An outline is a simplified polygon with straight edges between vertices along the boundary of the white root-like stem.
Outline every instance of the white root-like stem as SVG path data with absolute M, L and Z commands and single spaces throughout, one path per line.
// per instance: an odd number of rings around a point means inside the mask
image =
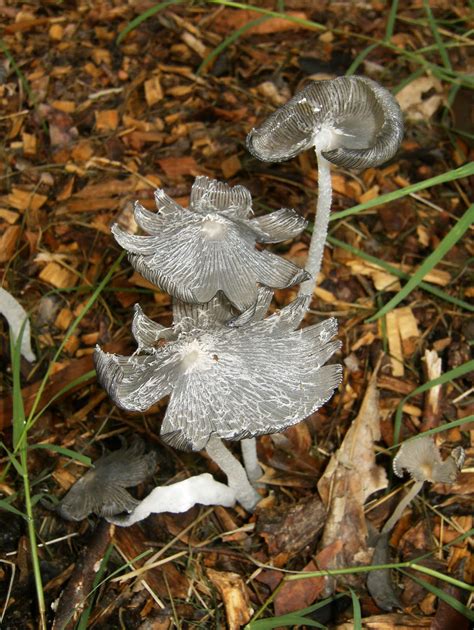
M 260 499 L 260 496 L 252 486 L 242 465 L 224 445 L 221 439 L 216 437 L 211 437 L 206 447 L 206 451 L 209 456 L 222 470 L 227 476 L 229 487 L 235 492 L 236 500 L 247 510 L 252 511 L 255 506 Z
M 308 295 L 312 296 L 317 280 L 320 271 L 328 230 L 332 198 L 332 188 L 330 168 L 330 164 L 321 154 L 320 150 L 316 149 L 316 154 L 318 166 L 318 196 L 315 219 L 311 241 L 306 264 L 306 269 L 312 277 L 300 285 L 299 296 L 304 296 Z
M 262 476 L 263 472 L 258 462 L 256 437 L 241 440 L 241 451 L 245 469 L 248 477 L 251 483 L 255 483 Z
M 405 497 L 399 503 L 391 516 L 388 520 L 383 527 L 381 531 L 382 534 L 389 533 L 394 527 L 402 515 L 404 511 L 408 505 L 420 491 L 423 485 L 424 481 L 420 481 L 415 483 Z
M 129 526 L 148 517 L 152 513 L 161 513 L 165 512 L 180 513 L 187 511 L 196 504 L 207 505 L 218 505 L 230 507 L 235 504 L 235 492 L 225 484 L 218 482 L 208 473 L 204 473 L 167 486 L 156 487 L 148 496 L 144 498 L 130 514 L 123 516 L 119 515 L 106 517 L 108 521 L 120 526 Z

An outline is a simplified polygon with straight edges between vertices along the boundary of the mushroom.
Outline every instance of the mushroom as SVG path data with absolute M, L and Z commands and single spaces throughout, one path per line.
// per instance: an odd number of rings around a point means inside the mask
M 130 447 L 124 447 L 99 458 L 91 469 L 74 484 L 56 508 L 57 512 L 64 518 L 68 520 L 80 521 L 92 513 L 106 517 L 134 510 L 141 503 L 129 494 L 125 488 L 137 486 L 153 473 L 156 467 L 156 454 L 152 451 L 146 454 L 143 441 L 136 439 Z
M 382 533 L 387 533 L 391 531 L 402 515 L 407 505 L 411 502 L 421 489 L 425 481 L 453 484 L 456 480 L 459 472 L 463 465 L 465 457 L 465 453 L 463 447 L 457 447 L 453 449 L 448 457 L 443 461 L 439 451 L 432 437 L 428 436 L 424 436 L 403 442 L 393 462 L 393 470 L 397 476 L 402 477 L 405 469 L 415 482 L 409 492 L 400 502 L 382 529 Z
M 230 321 L 232 325 L 223 324 L 216 314 L 221 312 L 214 303 L 175 308 L 175 322 L 171 328 L 166 329 L 149 319 L 137 307 L 132 329 L 140 350 L 129 357 L 106 353 L 97 347 L 95 357 L 98 379 L 118 406 L 129 411 L 145 411 L 165 396 L 171 395 L 161 429 L 162 440 L 179 449 L 195 451 L 205 449 L 210 457 L 224 470 L 239 502 L 248 509 L 252 509 L 259 497 L 250 484 L 243 468 L 224 446 L 222 440 L 240 440 L 281 431 L 299 422 L 322 406 L 331 397 L 341 378 L 341 366 L 324 364 L 340 346 L 340 342 L 331 342 L 337 331 L 337 321 L 332 318 L 301 330 L 296 330 L 306 311 L 308 298 L 299 298 L 279 311 L 262 321 L 262 308 L 253 308 L 250 315 L 246 312 Z M 192 308 L 199 315 L 181 316 Z
M 255 302 L 257 295 L 257 283 L 274 288 L 287 288 L 308 278 L 307 272 L 290 262 L 268 251 L 255 249 L 255 243 L 274 243 L 293 238 L 305 228 L 307 222 L 293 210 L 284 208 L 259 218 L 249 218 L 252 212 L 252 201 L 249 191 L 242 186 L 231 187 L 224 183 L 202 176 L 195 179 L 191 192 L 189 209 L 182 208 L 161 190 L 154 192 L 158 213 L 149 212 L 137 202 L 135 206 L 135 218 L 138 225 L 150 235 L 143 236 L 126 233 L 116 224 L 111 228 L 116 240 L 128 252 L 131 264 L 145 278 L 184 302 L 204 303 L 209 301 L 221 291 L 238 310 L 243 311 Z
M 390 563 L 389 544 L 390 533 L 408 505 L 420 491 L 425 481 L 448 483 L 455 483 L 459 471 L 463 466 L 465 455 L 464 450 L 460 447 L 454 448 L 448 457 L 443 461 L 433 439 L 428 436 L 422 436 L 407 441 L 402 444 L 393 462 L 393 470 L 397 476 L 402 477 L 405 469 L 415 482 L 410 490 L 397 506 L 392 515 L 386 522 L 376 540 L 372 561 L 372 565 L 386 564 Z M 369 573 L 367 580 L 367 588 L 380 609 L 389 611 L 402 606 L 391 579 L 390 569 L 378 569 Z
M 403 124 L 401 110 L 390 92 L 371 79 L 358 76 L 351 76 L 325 81 L 313 81 L 272 114 L 257 129 L 252 129 L 247 138 L 247 147 L 254 156 L 261 160 L 272 162 L 287 160 L 311 147 L 315 148 L 318 166 L 318 183 L 319 187 L 316 214 L 306 268 L 311 277 L 300 286 L 300 295 L 312 295 L 320 269 L 329 220 L 332 194 L 330 162 L 342 167 L 360 169 L 376 166 L 385 162 L 395 154 L 401 142 L 403 134 Z

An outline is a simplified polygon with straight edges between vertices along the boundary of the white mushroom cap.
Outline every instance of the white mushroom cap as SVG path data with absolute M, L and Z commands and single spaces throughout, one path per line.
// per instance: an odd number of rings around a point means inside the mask
M 374 81 L 364 77 L 354 76 L 350 77 L 339 77 L 333 80 L 311 82 L 284 105 L 271 114 L 260 126 L 250 132 L 247 138 L 247 149 L 258 159 L 271 162 L 286 160 L 313 146 L 320 151 L 323 157 L 333 163 L 343 167 L 360 169 L 378 165 L 387 161 L 396 153 L 403 136 L 403 123 L 402 114 L 397 102 L 389 91 Z
M 397 476 L 402 477 L 405 469 L 415 481 L 421 482 L 425 481 L 447 483 L 455 483 L 459 471 L 463 466 L 465 455 L 464 450 L 460 447 L 455 448 L 447 458 L 443 461 L 438 448 L 435 443 L 432 437 L 426 436 L 404 442 L 401 446 L 396 456 L 393 461 L 393 470 Z

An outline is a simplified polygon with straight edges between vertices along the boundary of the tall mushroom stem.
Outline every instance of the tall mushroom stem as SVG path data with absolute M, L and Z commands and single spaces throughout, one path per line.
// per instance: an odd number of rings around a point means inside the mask
M 414 483 L 412 487 L 405 497 L 399 503 L 391 516 L 382 528 L 381 533 L 385 534 L 390 532 L 398 521 L 402 515 L 405 509 L 408 505 L 420 491 L 423 485 L 424 481 L 419 481 Z
M 255 483 L 262 475 L 262 470 L 258 462 L 256 438 L 250 438 L 241 440 L 241 451 L 245 469 L 248 477 L 251 483 Z
M 329 161 L 324 158 L 321 153 L 321 149 L 315 148 L 318 166 L 318 196 L 315 219 L 313 229 L 311 241 L 305 269 L 311 274 L 311 278 L 300 285 L 299 296 L 312 295 L 314 290 L 321 267 L 322 258 L 328 230 L 332 197 L 332 185 Z
M 248 511 L 252 511 L 259 500 L 260 496 L 250 483 L 244 468 L 225 446 L 220 438 L 214 436 L 210 438 L 205 450 L 209 456 L 223 471 L 227 477 L 229 486 L 235 493 L 237 501 Z

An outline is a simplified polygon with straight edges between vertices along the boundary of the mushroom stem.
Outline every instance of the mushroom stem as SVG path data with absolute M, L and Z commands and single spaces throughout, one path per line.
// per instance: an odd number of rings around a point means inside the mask
M 390 532 L 398 521 L 402 515 L 405 509 L 408 505 L 420 491 L 423 485 L 424 481 L 419 481 L 414 483 L 412 487 L 405 497 L 399 503 L 391 516 L 385 524 L 381 530 L 381 534 L 385 534 Z
M 260 496 L 250 483 L 244 468 L 225 446 L 220 438 L 214 436 L 210 438 L 205 450 L 209 456 L 223 471 L 227 477 L 229 486 L 235 493 L 236 499 L 247 511 L 252 511 L 259 500 Z
M 311 278 L 300 285 L 299 296 L 312 295 L 314 290 L 321 267 L 322 258 L 328 230 L 332 197 L 332 188 L 330 168 L 330 163 L 321 155 L 321 150 L 316 148 L 316 154 L 318 166 L 318 197 L 315 218 L 312 235 L 306 266 L 306 271 L 310 272 Z
M 248 478 L 251 483 L 255 483 L 262 475 L 262 470 L 258 462 L 256 438 L 250 438 L 241 440 L 241 449 L 244 465 Z

